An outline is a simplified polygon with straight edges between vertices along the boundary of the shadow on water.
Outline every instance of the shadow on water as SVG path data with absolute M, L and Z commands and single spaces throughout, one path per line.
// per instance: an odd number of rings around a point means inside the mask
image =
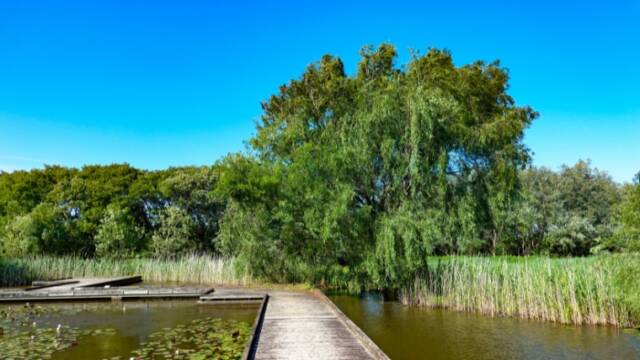
M 578 326 L 570 326 L 509 318 L 493 318 L 477 314 L 450 311 L 442 309 L 423 308 L 403 305 L 396 301 L 386 301 L 381 293 L 364 293 L 359 296 L 328 294 L 337 306 L 370 336 L 391 358 L 396 360 L 425 358 L 434 359 L 640 359 L 640 338 L 626 333 L 622 330 L 610 327 Z

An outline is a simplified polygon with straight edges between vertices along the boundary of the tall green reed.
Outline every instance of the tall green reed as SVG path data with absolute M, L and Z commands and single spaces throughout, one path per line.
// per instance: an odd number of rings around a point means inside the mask
M 614 261 L 606 257 L 572 258 L 557 259 L 541 257 L 442 257 L 430 259 L 428 267 L 410 285 L 403 288 L 400 293 L 400 300 L 406 304 L 440 307 L 461 311 L 473 311 L 494 316 L 510 316 L 569 324 L 594 324 L 627 327 L 636 323 L 630 304 L 619 285 L 620 261 L 628 268 L 630 260 L 637 265 L 636 259 L 627 257 Z
M 149 258 L 119 259 L 87 259 L 76 257 L 37 256 L 15 259 L 0 259 L 0 286 L 17 286 L 29 284 L 34 280 L 48 280 L 75 277 L 100 277 L 134 275 L 141 275 L 145 281 L 154 282 L 174 282 L 194 284 L 210 284 L 236 286 L 253 284 L 253 280 L 249 273 L 239 269 L 234 265 L 236 260 L 204 255 L 192 255 L 171 259 Z

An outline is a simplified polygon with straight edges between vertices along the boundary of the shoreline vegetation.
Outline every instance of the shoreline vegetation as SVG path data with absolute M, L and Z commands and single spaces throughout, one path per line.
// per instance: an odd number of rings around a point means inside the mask
M 402 304 L 446 308 L 458 311 L 470 311 L 492 316 L 508 316 L 566 324 L 610 325 L 618 327 L 638 327 L 638 286 L 634 279 L 638 279 L 640 260 L 638 254 L 608 255 L 580 258 L 519 257 L 447 257 L 432 259 L 426 271 L 409 285 L 401 290 L 399 297 Z
M 73 256 L 58 257 L 45 255 L 21 258 L 10 258 L 0 259 L 0 286 L 10 287 L 27 285 L 36 280 L 52 280 L 75 277 L 104 277 L 134 275 L 141 275 L 144 281 L 155 283 L 171 283 L 204 284 L 234 286 L 247 286 L 257 284 L 247 272 L 237 271 L 238 267 L 234 266 L 234 260 L 220 257 L 204 255 L 186 255 L 173 259 L 151 258 L 113 259 L 105 258 L 84 258 Z
M 397 293 L 398 300 L 405 305 L 447 308 L 456 311 L 478 312 L 490 316 L 505 316 L 575 325 L 609 325 L 617 327 L 637 327 L 640 313 L 639 284 L 634 280 L 640 278 L 640 254 L 598 255 L 581 258 L 518 257 L 508 256 L 485 257 L 463 256 L 429 257 L 427 268 L 408 285 L 399 289 Z M 232 286 L 284 287 L 253 278 L 247 269 L 233 259 L 204 255 L 190 255 L 172 259 L 148 258 L 120 259 L 85 259 L 78 257 L 35 256 L 26 258 L 0 259 L 0 286 L 27 286 L 32 280 L 49 280 L 71 277 L 114 276 L 140 274 L 145 281 Z

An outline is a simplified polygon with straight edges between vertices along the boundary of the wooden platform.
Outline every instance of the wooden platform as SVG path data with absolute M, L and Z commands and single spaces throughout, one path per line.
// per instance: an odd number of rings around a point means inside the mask
M 33 282 L 31 287 L 24 290 L 26 291 L 38 291 L 42 290 L 47 291 L 58 291 L 69 290 L 78 288 L 123 286 L 130 285 L 142 282 L 142 277 L 138 275 L 133 276 L 129 276 L 109 278 L 89 278 L 67 279 L 52 281 L 37 281 Z
M 19 291 L 0 291 L 0 302 L 25 302 L 48 301 L 71 301 L 94 300 L 111 300 L 161 298 L 199 298 L 213 292 L 213 288 L 193 287 L 132 287 L 127 285 L 142 282 L 140 275 L 114 278 L 91 278 L 67 279 L 49 282 L 35 282 L 32 287 Z
M 136 299 L 174 299 L 178 298 L 185 299 L 197 299 L 213 291 L 213 288 L 184 288 L 182 287 L 170 288 L 121 287 L 123 288 L 78 288 L 69 290 L 47 291 L 32 291 L 28 292 L 22 291 L 4 292 L 0 292 L 0 302 L 26 302 L 49 301 L 71 301 L 94 300 L 113 300 Z
M 247 290 L 227 289 L 221 288 L 199 298 L 199 303 L 204 304 L 229 303 L 231 302 L 235 303 L 242 302 L 261 303 L 264 299 L 266 295 L 266 292 L 255 291 Z
M 354 324 L 328 299 L 321 293 L 272 291 L 268 293 L 269 298 L 262 323 L 257 332 L 254 347 L 249 358 L 262 359 L 389 359 L 386 355 Z

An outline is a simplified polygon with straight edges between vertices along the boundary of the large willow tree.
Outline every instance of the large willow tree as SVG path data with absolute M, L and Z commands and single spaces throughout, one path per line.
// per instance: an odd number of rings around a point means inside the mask
M 219 189 L 233 199 L 223 221 L 220 240 L 227 252 L 246 259 L 256 274 L 283 281 L 301 280 L 367 284 L 388 288 L 398 286 L 423 268 L 428 254 L 470 253 L 490 253 L 499 248 L 517 191 L 519 170 L 529 161 L 528 152 L 521 142 L 524 130 L 537 115 L 529 107 L 517 107 L 508 92 L 508 72 L 496 62 L 488 64 L 480 61 L 460 67 L 455 66 L 448 51 L 431 50 L 424 56 L 414 55 L 405 67 L 395 67 L 396 49 L 385 43 L 376 49 L 364 48 L 355 76 L 348 76 L 340 59 L 329 55 L 307 68 L 300 78 L 285 85 L 263 105 L 263 115 L 255 136 L 250 142 L 257 158 L 233 157 L 226 159 Z

